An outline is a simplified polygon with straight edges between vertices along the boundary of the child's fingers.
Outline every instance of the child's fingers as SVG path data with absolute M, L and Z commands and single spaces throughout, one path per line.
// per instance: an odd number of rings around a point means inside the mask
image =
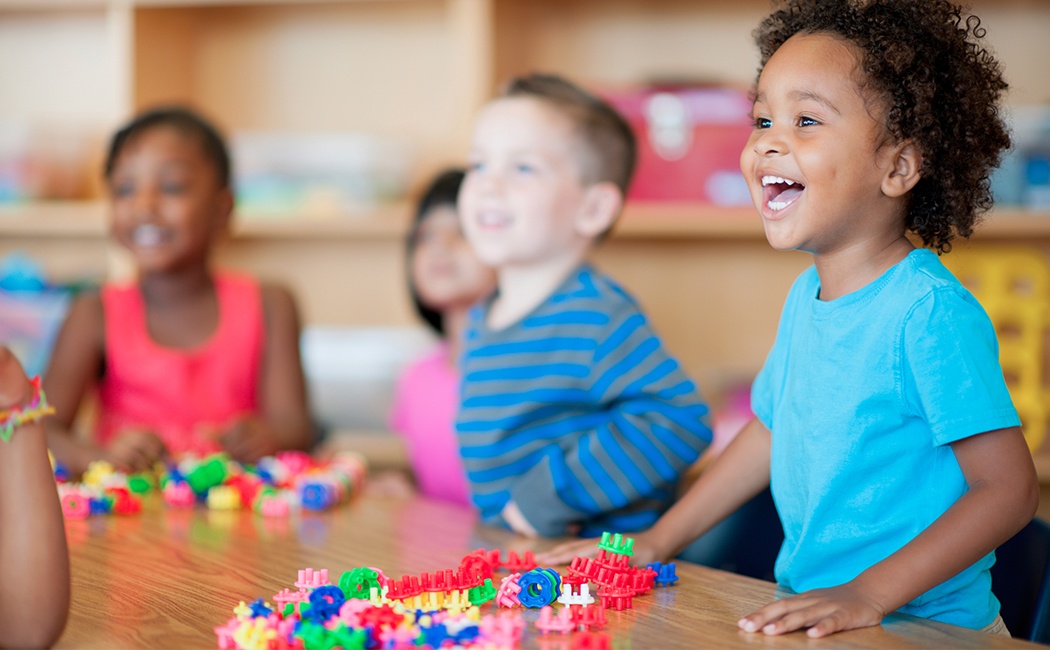
M 738 627 L 745 632 L 757 632 L 773 622 L 778 620 L 794 608 L 789 604 L 793 599 L 790 598 L 776 601 L 744 617 L 738 621 Z
M 768 622 L 760 629 L 765 635 L 779 635 L 810 627 L 820 622 L 835 611 L 834 603 L 818 602 L 818 603 L 789 611 L 779 618 Z
M 806 633 L 811 638 L 820 638 L 834 633 L 840 631 L 851 629 L 845 613 L 841 610 L 835 610 L 830 614 L 811 624 Z
M 538 563 L 542 565 L 562 565 L 569 564 L 576 556 L 587 557 L 595 557 L 597 554 L 597 539 L 589 539 L 585 540 L 576 540 L 558 545 L 552 549 L 543 553 L 537 554 L 536 558 Z

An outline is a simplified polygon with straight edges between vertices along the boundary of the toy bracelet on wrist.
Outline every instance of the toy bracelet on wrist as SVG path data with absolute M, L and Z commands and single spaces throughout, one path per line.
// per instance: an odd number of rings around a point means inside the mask
M 55 412 L 54 408 L 47 403 L 46 397 L 41 387 L 40 377 L 38 376 L 30 380 L 33 390 L 33 394 L 28 404 L 13 407 L 7 410 L 0 411 L 0 438 L 5 442 L 9 441 L 15 429 L 25 424 L 36 421 Z

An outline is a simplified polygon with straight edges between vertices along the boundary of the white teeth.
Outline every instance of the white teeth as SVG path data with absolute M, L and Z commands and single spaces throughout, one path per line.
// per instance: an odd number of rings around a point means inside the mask
M 770 209 L 774 211 L 778 211 L 783 209 L 790 204 L 787 202 L 770 201 L 766 204 Z
M 776 176 L 763 176 L 761 180 L 763 187 L 767 186 L 771 184 L 786 184 L 790 186 L 795 184 L 795 181 Z
M 492 227 L 495 226 L 503 226 L 509 223 L 510 219 L 506 215 L 496 212 L 485 212 L 478 216 L 480 225 Z
M 150 224 L 145 224 L 136 227 L 132 233 L 132 240 L 136 245 L 145 246 L 154 246 L 162 243 L 164 236 L 164 230 L 158 226 Z

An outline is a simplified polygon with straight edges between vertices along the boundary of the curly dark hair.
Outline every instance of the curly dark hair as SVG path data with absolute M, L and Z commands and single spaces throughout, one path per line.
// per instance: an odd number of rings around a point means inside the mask
M 980 41 L 986 35 L 980 19 L 947 0 L 790 0 L 781 2 L 753 33 L 761 54 L 759 73 L 778 48 L 795 33 L 834 35 L 858 48 L 868 94 L 886 105 L 885 126 L 889 135 L 899 142 L 910 139 L 922 154 L 921 178 L 910 195 L 904 226 L 921 238 L 924 245 L 940 253 L 950 252 L 953 236 L 969 237 L 982 214 L 993 206 L 990 175 L 1012 143 L 1000 111 L 1000 100 L 1007 87 L 1000 64 Z

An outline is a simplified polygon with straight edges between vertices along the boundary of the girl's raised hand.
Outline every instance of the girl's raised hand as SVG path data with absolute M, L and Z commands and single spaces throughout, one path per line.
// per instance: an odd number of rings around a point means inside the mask
M 774 602 L 747 616 L 738 621 L 739 628 L 746 632 L 761 632 L 767 635 L 777 635 L 807 628 L 806 635 L 811 638 L 819 638 L 841 631 L 879 625 L 885 614 L 876 601 L 851 584 L 847 584 L 836 587 L 810 591 Z

